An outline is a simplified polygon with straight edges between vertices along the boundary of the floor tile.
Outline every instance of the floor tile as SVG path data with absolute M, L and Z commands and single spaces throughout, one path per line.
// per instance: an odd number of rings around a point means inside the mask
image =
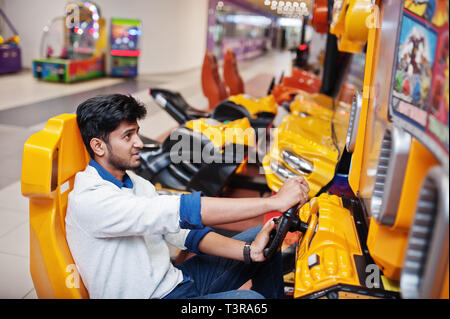
M 4 235 L 0 237 L 0 253 L 9 254 L 22 257 L 29 257 L 29 249 L 30 245 L 29 240 L 30 236 L 29 235 L 29 224 L 30 223 L 26 222 L 21 224 Z
M 15 212 L 11 212 L 11 210 L 9 209 L 5 209 L 0 207 L 0 238 L 15 228 L 27 221 L 27 215 L 21 213 Z
M 3 172 L 0 171 L 0 192 L 1 194 L 1 190 L 6 187 L 9 186 L 17 181 L 17 179 L 16 177 L 12 177 L 4 175 L 3 176 Z
M 23 299 L 38 299 L 36 292 L 36 291 L 34 288 L 24 296 Z
M 20 180 L 16 180 L 16 181 L 0 189 L 0 209 L 4 208 L 8 208 L 14 211 L 20 212 L 28 215 L 29 209 L 29 199 L 23 196 L 21 192 L 21 184 Z
M 22 167 L 22 151 L 21 151 L 14 154 L 2 156 L 0 159 L 0 167 L 4 167 L 6 169 L 2 170 L 1 169 L 0 175 L 3 176 L 14 178 L 16 180 L 20 180 Z
M 123 82 L 123 79 L 111 78 L 100 78 L 82 82 L 69 84 L 61 83 L 56 83 L 41 81 L 34 79 L 30 70 L 25 70 L 16 74 L 12 74 L 8 76 L 0 77 L 0 96 L 2 96 L 2 102 L 0 105 L 0 110 L 14 107 L 21 105 L 43 101 L 58 97 L 71 95 L 76 93 L 115 85 Z
M 29 258 L 0 253 L 0 299 L 17 299 L 22 298 L 28 294 L 34 288 L 29 269 Z

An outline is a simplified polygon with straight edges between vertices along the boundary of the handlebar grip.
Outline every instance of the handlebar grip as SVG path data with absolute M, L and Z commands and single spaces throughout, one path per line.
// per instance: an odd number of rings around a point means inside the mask
M 288 232 L 293 219 L 296 215 L 296 212 L 298 208 L 298 204 L 289 209 L 279 218 L 277 223 L 276 230 L 272 230 L 271 232 L 269 241 L 266 247 L 263 251 L 264 258 L 269 258 L 273 256 L 278 250 L 281 246 L 283 240 Z

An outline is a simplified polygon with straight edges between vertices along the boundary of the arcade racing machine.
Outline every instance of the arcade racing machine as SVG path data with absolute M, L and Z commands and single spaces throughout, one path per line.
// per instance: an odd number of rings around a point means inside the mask
M 433 1 L 433 6 L 427 3 L 417 4 L 412 1 L 378 1 L 373 5 L 368 1 L 335 1 L 332 24 L 342 23 L 342 33 L 338 32 L 338 39 L 351 39 L 351 31 L 361 27 L 358 23 L 368 23 L 368 39 L 363 91 L 357 93 L 353 100 L 345 147 L 352 155 L 348 180 L 354 196 L 339 196 L 323 193 L 313 198 L 299 210 L 299 215 L 286 213 L 278 220 L 268 252 L 280 247 L 287 230 L 300 232 L 296 253 L 293 297 L 301 298 L 448 298 L 448 254 L 449 250 L 448 223 L 448 49 L 438 50 L 448 44 L 448 1 Z M 365 4 L 370 6 L 369 19 L 356 19 L 358 12 Z M 346 50 L 354 50 L 354 46 L 348 43 Z M 413 90 L 398 90 L 406 86 Z M 437 93 L 442 99 L 434 98 Z
M 210 117 L 221 122 L 232 121 L 246 117 L 254 128 L 269 128 L 278 111 L 278 107 L 273 96 L 269 94 L 265 97 L 255 98 L 248 95 L 244 94 L 244 84 L 237 69 L 236 60 L 232 51 L 228 50 L 225 55 L 224 59 L 224 75 L 226 82 L 222 81 L 218 70 L 219 66 L 216 58 L 212 53 L 207 50 L 203 61 L 201 79 L 203 95 L 208 98 L 209 108 L 207 111 L 201 110 L 192 106 L 187 103 L 180 93 L 160 88 L 150 88 L 149 93 L 155 100 L 157 104 L 169 113 L 178 123 L 183 124 L 189 120 L 204 117 Z M 231 96 L 228 93 L 227 85 L 228 86 Z
M 232 175 L 246 165 L 250 148 L 255 147 L 255 133 L 248 120 L 244 118 L 229 122 L 225 124 L 209 118 L 202 118 L 189 121 L 172 131 L 162 144 L 156 142 L 150 143 L 144 139 L 144 147 L 141 152 L 141 164 L 139 168 L 135 169 L 135 173 L 150 181 L 154 184 L 158 184 L 165 188 L 182 191 L 201 191 L 208 196 L 217 196 L 221 195 L 230 182 Z
M 82 2 L 69 2 L 66 6 L 64 16 L 53 19 L 50 25 L 44 27 L 44 31 L 41 42 L 40 54 L 42 58 L 33 60 L 33 71 L 34 77 L 47 81 L 69 83 L 104 76 L 105 72 L 105 53 L 106 41 L 105 24 L 104 20 L 100 15 L 100 11 L 98 6 L 91 2 L 86 1 Z

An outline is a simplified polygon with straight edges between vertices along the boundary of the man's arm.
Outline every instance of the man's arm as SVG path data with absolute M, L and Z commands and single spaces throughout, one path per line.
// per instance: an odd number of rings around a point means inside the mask
M 210 226 L 244 220 L 259 216 L 266 213 L 274 211 L 283 212 L 287 210 L 298 203 L 301 207 L 308 199 L 309 186 L 304 178 L 299 176 L 294 178 L 287 179 L 277 194 L 266 198 L 223 198 L 201 197 L 201 219 L 203 225 Z
M 244 260 L 243 253 L 245 242 L 231 238 L 229 238 L 213 232 L 209 232 L 203 237 L 198 246 L 199 251 L 206 254 L 242 261 Z M 261 262 L 265 260 L 263 253 L 263 251 L 269 240 L 269 235 L 274 226 L 273 220 L 269 220 L 264 226 L 255 238 L 251 245 L 250 256 L 253 262 Z

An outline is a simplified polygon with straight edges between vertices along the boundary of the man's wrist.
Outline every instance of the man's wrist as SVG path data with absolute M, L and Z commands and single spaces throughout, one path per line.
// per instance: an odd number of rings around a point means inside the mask
M 273 195 L 271 196 L 266 198 L 266 206 L 267 212 L 279 211 L 279 202 Z
M 263 252 L 258 250 L 258 249 L 252 244 L 250 248 L 250 257 L 253 262 L 259 262 L 264 260 Z

